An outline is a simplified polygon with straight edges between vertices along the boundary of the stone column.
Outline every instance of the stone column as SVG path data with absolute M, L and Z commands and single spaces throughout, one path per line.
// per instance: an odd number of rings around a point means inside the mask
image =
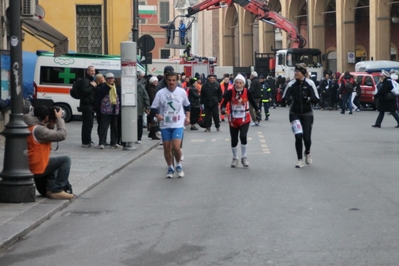
M 369 58 L 375 60 L 390 60 L 390 45 L 391 41 L 390 28 L 391 24 L 390 11 L 390 6 L 384 1 L 378 0 L 370 1 L 369 11 L 370 15 L 370 40 L 369 38 L 370 45 Z
M 349 0 L 344 5 L 343 1 L 336 1 L 336 8 L 337 30 L 337 34 L 336 32 L 338 42 L 337 43 L 337 69 L 339 72 L 350 71 L 354 71 L 355 67 L 355 63 L 348 63 L 348 52 L 355 52 L 355 23 L 354 18 L 355 10 L 352 8 L 356 5 L 353 0 Z

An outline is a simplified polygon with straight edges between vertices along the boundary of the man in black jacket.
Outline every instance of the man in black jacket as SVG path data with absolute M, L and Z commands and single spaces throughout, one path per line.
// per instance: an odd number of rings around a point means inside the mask
M 250 90 L 255 101 L 258 107 L 261 97 L 261 90 L 262 86 L 258 78 L 258 76 L 257 72 L 253 71 L 250 76 L 250 80 L 251 80 L 249 91 Z M 253 123 L 252 125 L 254 125 L 258 126 L 260 121 L 257 118 L 257 116 L 254 108 L 251 104 L 250 107 L 250 112 Z
M 220 131 L 219 107 L 219 104 L 221 102 L 222 98 L 222 91 L 219 84 L 216 80 L 216 75 L 210 74 L 207 78 L 207 82 L 202 86 L 201 91 L 201 102 L 204 106 L 205 121 L 206 127 L 205 132 L 209 132 L 212 124 L 212 116 L 214 121 L 217 131 Z
M 86 76 L 81 80 L 79 86 L 80 96 L 80 109 L 82 113 L 82 128 L 81 133 L 82 147 L 91 147 L 92 143 L 91 134 L 93 126 L 93 122 L 94 116 L 93 109 L 95 98 L 95 93 L 97 85 L 95 81 L 95 70 L 94 66 L 89 66 L 86 71 Z

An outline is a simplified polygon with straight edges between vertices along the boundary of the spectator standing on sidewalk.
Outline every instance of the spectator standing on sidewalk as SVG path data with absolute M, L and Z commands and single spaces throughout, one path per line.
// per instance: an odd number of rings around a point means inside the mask
M 99 138 L 100 135 L 100 129 L 101 117 L 100 102 L 96 100 L 98 98 L 97 94 L 99 90 L 96 90 L 95 96 L 95 100 L 93 108 L 93 110 L 96 114 L 97 128 L 97 132 Z M 97 74 L 96 77 L 96 81 L 98 88 L 103 84 L 105 83 L 105 77 L 101 74 Z M 109 146 L 109 143 L 108 144 Z
M 143 114 L 145 113 L 148 115 L 150 112 L 150 104 L 149 97 L 146 90 L 144 85 L 142 84 L 137 84 L 137 113 L 138 117 L 137 122 L 137 134 L 138 138 L 136 142 L 136 144 L 140 144 L 142 139 L 143 131 Z
M 157 122 L 154 121 L 154 116 L 151 112 L 147 117 L 147 125 L 149 125 L 149 132 L 148 137 L 153 139 L 154 140 L 159 140 L 160 138 L 156 136 L 156 133 L 159 129 L 157 125 Z M 146 89 L 149 97 L 150 106 L 151 106 L 155 97 L 156 92 L 156 88 L 158 84 L 158 80 L 157 77 L 154 76 L 149 79 L 149 83 Z
M 65 140 L 66 134 L 65 122 L 62 118 L 62 111 L 53 109 L 46 106 L 38 106 L 34 108 L 34 115 L 24 115 L 24 120 L 31 134 L 27 137 L 29 166 L 30 170 L 34 175 L 34 179 L 36 187 L 41 195 L 46 196 L 52 199 L 70 199 L 74 198 L 71 187 L 68 180 L 70 171 L 71 161 L 70 157 L 66 156 L 62 156 L 54 157 L 50 156 L 51 150 L 51 143 Z M 64 192 L 69 189 L 71 193 Z
M 115 78 L 113 73 L 107 73 L 105 77 L 107 81 L 99 88 L 98 99 L 100 102 L 101 113 L 100 136 L 100 141 L 99 145 L 100 149 L 104 149 L 108 129 L 110 126 L 111 136 L 110 148 L 118 148 L 119 146 L 117 142 L 118 140 L 118 128 L 117 130 L 118 117 L 120 110 L 120 91 L 118 92 L 115 82 Z
M 94 112 L 93 108 L 95 99 L 95 91 L 98 86 L 95 80 L 95 70 L 94 66 L 89 66 L 86 71 L 86 76 L 79 82 L 80 100 L 80 107 L 82 114 L 82 128 L 81 135 L 82 147 L 91 147 L 92 141 L 91 135 L 93 126 L 94 118 Z

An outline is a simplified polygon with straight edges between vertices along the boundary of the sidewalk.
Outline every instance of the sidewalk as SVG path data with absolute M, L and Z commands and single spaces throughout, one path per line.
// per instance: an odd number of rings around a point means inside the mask
M 77 198 L 129 164 L 158 146 L 159 141 L 152 140 L 147 137 L 148 131 L 144 130 L 143 136 L 141 144 L 133 144 L 135 150 L 129 151 L 120 149 L 111 149 L 107 146 L 103 151 L 97 147 L 86 148 L 82 148 L 80 139 L 81 125 L 81 121 L 75 121 L 66 124 L 67 130 L 67 139 L 59 144 L 58 150 L 52 152 L 52 156 L 63 155 L 71 156 L 72 162 L 69 180 L 73 187 L 73 191 Z M 36 202 L 28 203 L 18 203 L 10 204 L 0 203 L 0 251 L 10 246 L 53 215 L 67 206 L 74 201 L 64 200 L 53 200 L 42 197 L 37 192 Z M 4 145 L 0 145 L 0 168 L 2 171 L 4 160 Z M 95 123 L 92 134 L 93 141 L 97 142 L 96 125 Z M 53 143 L 54 150 L 57 143 Z

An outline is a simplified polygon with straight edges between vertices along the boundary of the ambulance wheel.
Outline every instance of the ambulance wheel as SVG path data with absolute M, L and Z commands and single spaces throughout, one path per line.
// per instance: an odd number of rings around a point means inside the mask
M 61 103 L 59 104 L 55 104 L 55 106 L 57 106 L 61 108 L 63 112 L 63 114 L 62 118 L 63 118 L 65 122 L 70 122 L 72 119 L 73 118 L 71 108 L 67 105 L 65 104 L 61 104 Z

